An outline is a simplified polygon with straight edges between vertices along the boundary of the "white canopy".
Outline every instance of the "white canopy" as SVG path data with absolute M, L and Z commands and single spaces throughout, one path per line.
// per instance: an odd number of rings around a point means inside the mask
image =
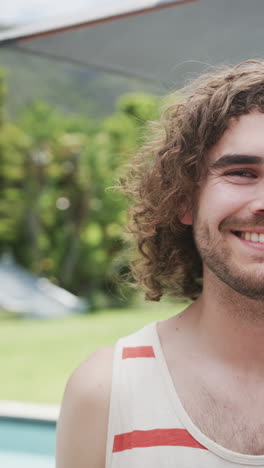
M 224 63 L 236 63 L 246 59 L 261 57 L 263 53 L 264 30 L 263 26 L 264 0 L 181 0 L 175 1 L 131 0 L 123 1 L 107 7 L 92 7 L 80 14 L 6 31 L 0 34 L 0 45 L 40 56 L 49 56 L 57 60 L 70 61 L 98 69 L 106 70 L 149 79 L 173 88 L 191 75 L 215 64 Z

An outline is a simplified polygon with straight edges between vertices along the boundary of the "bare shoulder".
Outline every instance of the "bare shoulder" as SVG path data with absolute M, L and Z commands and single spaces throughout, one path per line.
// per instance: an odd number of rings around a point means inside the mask
M 85 468 L 89 467 L 98 468 L 104 468 L 105 464 L 105 457 L 109 407 L 111 388 L 112 370 L 112 366 L 114 347 L 99 349 L 87 359 L 77 368 L 69 379 L 65 391 L 57 431 L 56 468 Z

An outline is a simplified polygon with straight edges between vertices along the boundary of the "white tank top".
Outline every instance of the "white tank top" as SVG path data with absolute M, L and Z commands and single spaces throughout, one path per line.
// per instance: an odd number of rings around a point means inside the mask
M 106 460 L 106 468 L 234 468 L 239 466 L 250 467 L 264 467 L 264 455 L 259 456 L 240 454 L 226 449 L 206 437 L 193 423 L 184 409 L 178 397 L 161 348 L 156 323 L 152 323 L 135 333 L 118 341 L 115 349 L 108 430 Z

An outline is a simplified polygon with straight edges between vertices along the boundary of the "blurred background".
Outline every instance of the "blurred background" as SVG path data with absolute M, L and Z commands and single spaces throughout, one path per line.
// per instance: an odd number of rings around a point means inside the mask
M 7 468 L 54 467 L 55 426 L 66 381 L 76 366 L 97 348 L 115 343 L 117 339 L 160 317 L 160 307 L 145 308 L 142 298 L 120 281 L 128 271 L 128 256 L 124 231 L 127 206 L 125 198 L 112 188 L 116 184 L 121 168 L 142 141 L 145 122 L 158 117 L 164 91 L 158 83 L 62 60 L 24 53 L 11 47 L 1 47 L 0 52 L 0 332 L 0 366 L 2 372 L 0 390 L 0 465 Z M 70 12 L 76 13 L 88 4 L 83 1 L 63 2 L 15 0 L 1 8 L 0 29 L 4 33 L 46 19 Z M 164 306 L 163 316 L 171 314 Z
M 263 56 L 263 26 L 264 4 L 262 0 L 198 0 L 167 1 L 139 0 L 123 2 L 116 0 L 11 0 L 1 7 L 0 18 L 0 357 L 1 378 L 0 393 L 0 464 L 9 468 L 50 467 L 54 465 L 54 431 L 65 384 L 73 369 L 97 348 L 114 344 L 118 338 L 134 331 L 149 322 L 173 315 L 187 305 L 186 301 L 164 300 L 160 303 L 145 303 L 142 295 L 131 288 L 122 280 L 129 271 L 129 257 L 125 227 L 128 202 L 114 187 L 130 157 L 143 142 L 146 122 L 156 120 L 168 100 L 167 95 L 204 70 L 210 70 L 217 64 L 229 64 Z M 47 35 L 38 34 L 48 26 Z M 56 27 L 63 33 L 52 34 Z M 177 92 L 169 100 L 177 99 Z

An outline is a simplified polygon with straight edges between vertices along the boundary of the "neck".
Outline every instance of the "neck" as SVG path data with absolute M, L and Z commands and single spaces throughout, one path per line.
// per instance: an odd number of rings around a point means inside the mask
M 264 302 L 255 300 L 249 299 L 241 295 L 219 280 L 209 271 L 205 271 L 204 278 L 204 287 L 203 292 L 200 297 L 193 306 L 194 317 L 196 313 L 196 325 L 197 337 L 201 346 L 205 352 L 226 363 L 228 363 L 242 372 L 253 371 L 264 376 Z

